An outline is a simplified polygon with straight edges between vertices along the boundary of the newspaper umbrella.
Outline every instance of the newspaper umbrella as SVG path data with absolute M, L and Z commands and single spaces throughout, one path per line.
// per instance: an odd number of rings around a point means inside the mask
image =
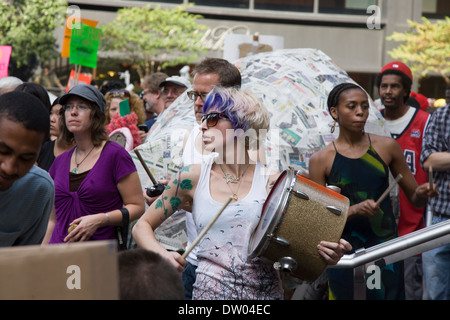
M 275 170 L 283 170 L 290 166 L 297 170 L 308 170 L 309 157 L 337 137 L 338 127 L 332 135 L 330 129 L 333 121 L 327 110 L 326 102 L 329 93 L 336 84 L 347 82 L 354 82 L 345 71 L 336 65 L 329 56 L 316 49 L 287 49 L 253 55 L 238 60 L 234 63 L 241 71 L 243 88 L 251 89 L 270 112 L 271 127 L 267 138 L 265 151 L 267 164 Z M 172 177 L 182 166 L 182 149 L 184 136 L 193 127 L 195 120 L 192 103 L 184 93 L 161 115 L 153 126 L 146 143 L 139 147 L 148 165 L 157 177 Z M 384 127 L 382 117 L 370 99 L 371 108 L 365 131 L 381 135 L 388 135 Z M 150 183 L 143 169 L 140 174 L 141 180 L 145 185 Z
M 278 170 L 283 170 L 290 166 L 295 169 L 307 171 L 310 156 L 336 138 L 338 134 L 338 128 L 333 134 L 329 131 L 334 121 L 327 111 L 327 100 L 329 92 L 339 83 L 348 82 L 354 82 L 345 71 L 339 67 L 326 55 L 322 51 L 314 49 L 299 49 L 295 50 L 283 50 L 247 57 L 237 61 L 236 65 L 241 71 L 243 82 L 243 88 L 250 88 L 269 110 L 271 122 L 271 132 L 268 136 L 266 150 L 268 165 Z M 383 135 L 388 135 L 384 128 L 381 115 L 375 107 L 374 102 L 370 101 L 371 106 L 369 118 L 365 128 L 367 132 Z

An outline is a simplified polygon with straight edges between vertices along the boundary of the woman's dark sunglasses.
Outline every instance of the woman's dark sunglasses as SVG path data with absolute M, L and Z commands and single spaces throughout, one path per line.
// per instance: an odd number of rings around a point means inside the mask
M 208 128 L 210 128 L 216 126 L 220 118 L 221 119 L 230 119 L 223 113 L 218 113 L 214 112 L 212 113 L 206 114 L 202 116 L 201 120 L 202 124 L 206 119 L 206 124 Z

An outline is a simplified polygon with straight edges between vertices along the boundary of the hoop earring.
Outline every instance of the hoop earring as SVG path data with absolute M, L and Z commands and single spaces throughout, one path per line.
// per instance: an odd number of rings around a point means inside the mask
M 336 125 L 336 121 L 335 120 L 330 130 L 331 133 L 334 133 Z

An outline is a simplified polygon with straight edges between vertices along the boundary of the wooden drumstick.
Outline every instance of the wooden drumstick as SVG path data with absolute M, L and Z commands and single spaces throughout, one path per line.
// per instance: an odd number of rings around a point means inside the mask
M 157 182 L 151 173 L 140 153 L 138 149 L 136 148 L 134 151 L 138 158 L 144 168 L 144 169 L 152 182 L 155 186 L 157 183 Z
M 183 253 L 182 258 L 186 258 L 188 255 L 198 243 L 201 239 L 211 227 L 218 218 L 220 215 L 232 200 L 232 196 L 230 196 L 223 206 L 215 216 L 209 223 L 201 232 L 193 242 L 189 248 Z
M 377 201 L 376 204 L 379 205 L 395 186 L 403 177 L 400 173 L 395 179 L 395 181 L 393 181 L 381 196 Z
M 433 170 L 431 165 L 429 168 L 429 187 L 431 191 L 433 188 L 433 182 L 434 184 L 433 177 Z

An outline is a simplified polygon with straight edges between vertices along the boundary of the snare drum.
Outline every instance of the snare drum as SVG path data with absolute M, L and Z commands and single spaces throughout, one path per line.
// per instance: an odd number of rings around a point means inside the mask
M 317 279 L 327 266 L 326 261 L 319 254 L 317 246 L 322 240 L 333 242 L 338 242 L 342 234 L 347 218 L 349 203 L 348 198 L 329 188 L 325 187 L 297 174 L 291 169 L 281 172 L 263 207 L 259 223 L 251 237 L 248 250 L 249 258 L 260 257 L 267 259 L 283 271 L 289 271 L 292 276 L 307 281 L 313 281 Z

